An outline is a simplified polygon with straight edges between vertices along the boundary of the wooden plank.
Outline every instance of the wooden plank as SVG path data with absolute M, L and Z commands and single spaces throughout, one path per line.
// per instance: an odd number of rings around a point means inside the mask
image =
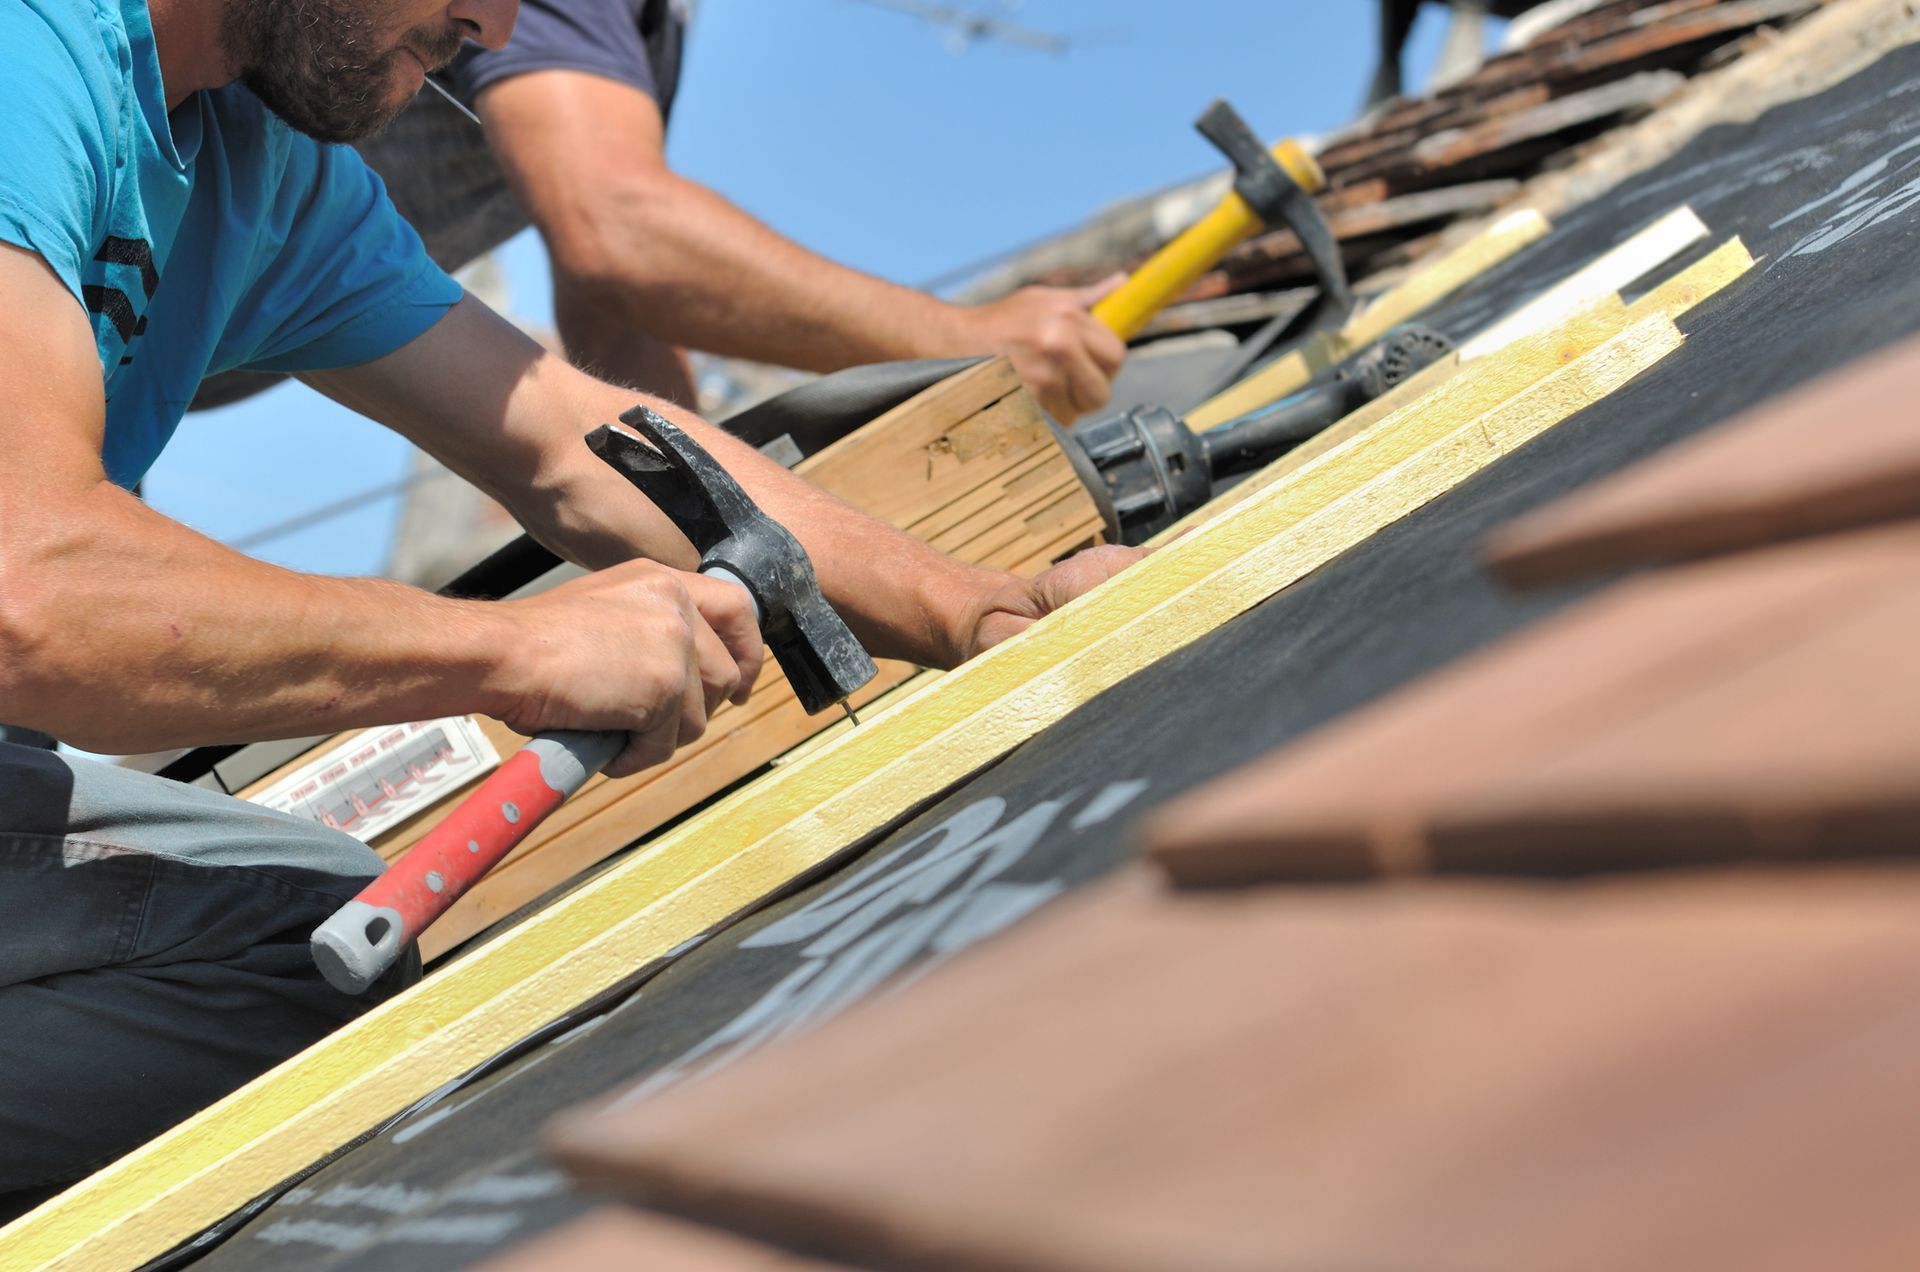
M 1622 291 L 1707 237 L 1708 229 L 1690 207 L 1682 206 L 1655 220 L 1468 341 L 1460 348 L 1463 360 L 1472 361 L 1497 351 L 1520 336 L 1541 330 L 1605 296 Z
M 896 525 L 907 523 L 978 485 L 976 458 L 996 454 L 1009 460 L 1023 453 L 1034 453 L 1050 442 L 1042 415 L 1002 359 L 995 359 L 952 378 L 967 382 L 950 391 L 942 384 L 808 459 L 802 469 L 811 477 L 818 473 L 833 473 L 837 490 L 855 491 L 862 510 Z
M 1063 458 L 1059 464 L 1035 475 L 1046 480 L 1023 491 L 1023 497 L 1017 504 L 1009 500 L 958 525 L 932 541 L 943 550 L 985 562 L 985 554 L 975 557 L 974 545 L 989 536 L 1010 531 L 1014 534 L 1035 533 L 1030 527 L 1035 514 L 1063 499 L 1072 500 L 1072 520 L 1077 524 L 1092 524 L 1086 505 L 1078 496 L 1084 492 L 1084 483 Z
M 1061 489 L 1080 486 L 1070 461 L 1057 448 L 1034 464 L 1025 466 L 1005 483 L 982 488 L 978 498 L 956 503 L 911 528 L 913 533 L 949 553 L 959 553 L 979 536 L 1001 524 L 1020 519 L 1030 509 L 1053 499 Z
M 747 704 L 727 707 L 714 713 L 713 723 L 704 736 L 676 752 L 673 763 L 657 766 L 616 783 L 597 775 L 519 845 L 501 864 L 534 851 L 596 814 L 627 790 L 637 789 L 660 779 L 677 764 L 685 763 L 738 730 L 766 716 L 785 697 L 784 682 L 774 668 L 764 669 Z M 373 846 L 388 862 L 396 858 L 431 829 L 446 808 L 445 802 L 375 840 Z
M 1453 390 L 1491 395 L 1515 391 L 1644 317 L 1661 314 L 1676 318 L 1745 275 L 1755 262 L 1737 236 L 1624 308 L 1616 295 L 1601 296 L 1541 333 L 1519 338 L 1499 352 L 1497 369 L 1476 363 L 1474 389 Z M 1281 480 L 1398 412 L 1409 409 L 1444 409 L 1441 399 L 1428 397 L 1460 375 L 1463 364 L 1457 355 L 1435 365 L 1280 457 L 1272 464 L 1153 538 L 1152 545 L 1166 542 Z M 1511 327 L 1505 335 L 1515 337 L 1518 329 Z
M 1377 298 L 1336 333 L 1324 333 L 1189 412 L 1188 423 L 1196 429 L 1207 429 L 1275 402 L 1307 386 L 1316 377 L 1440 301 L 1548 232 L 1548 223 L 1537 212 L 1523 211 L 1504 216 L 1466 244 L 1423 268 L 1399 286 Z
M 1063 538 L 1098 541 L 1101 519 L 1045 425 L 1044 416 L 1003 358 L 969 368 L 803 462 L 796 471 L 835 493 L 965 559 L 1020 568 L 1055 551 Z M 707 732 L 664 764 L 617 782 L 596 776 L 430 929 L 420 943 L 429 963 L 518 908 L 755 771 L 835 718 L 805 716 L 777 667 L 769 664 L 745 706 L 724 705 L 714 713 Z M 412 845 L 443 816 L 452 796 L 375 839 L 374 848 L 390 862 Z M 526 741 L 495 722 L 481 722 L 504 755 Z M 907 675 L 897 666 L 855 700 L 856 707 Z
M 139 1265 L 483 1060 L 727 920 L 994 760 L 1127 676 L 1191 643 L 1468 479 L 1671 353 L 1683 339 L 1670 320 L 1646 320 L 1489 414 L 1460 418 L 1427 411 L 1380 430 L 1150 556 L 1123 575 L 823 747 L 733 793 L 554 904 L 39 1208 L 0 1233 L 0 1261 L 27 1270 Z
M 1660 311 L 1678 316 L 1730 286 L 1751 271 L 1756 262 L 1741 238 L 1736 235 L 1681 271 L 1640 296 L 1629 308 L 1634 315 Z
M 956 524 L 998 503 L 1010 487 L 1016 491 L 1035 473 L 1042 473 L 1041 481 L 1060 454 L 1037 448 L 1032 454 L 1005 468 L 996 481 L 985 482 L 941 507 L 935 508 L 903 527 L 916 536 L 932 543 Z
M 1525 85 L 1506 95 L 1480 100 L 1465 100 L 1443 105 L 1417 127 L 1371 128 L 1363 135 L 1345 139 L 1315 157 L 1332 182 L 1344 179 L 1348 173 L 1362 165 L 1397 155 L 1434 131 L 1476 123 L 1488 117 L 1502 115 L 1537 106 L 1548 100 L 1551 90 L 1544 84 Z M 1379 188 L 1387 189 L 1387 182 L 1378 181 Z
M 612 784 L 606 802 L 565 830 L 508 857 L 472 890 L 460 912 L 451 911 L 421 937 L 422 957 L 432 961 L 527 903 L 565 885 L 616 852 L 636 844 L 668 822 L 822 732 L 843 723 L 843 717 L 808 717 L 790 694 L 774 709 L 747 726 L 723 733 L 713 747 L 662 770 L 654 781 L 635 787 Z M 884 660 L 878 677 L 850 699 L 859 713 L 919 672 L 916 667 Z
M 879 697 L 868 710 L 869 715 L 894 706 L 935 683 L 946 673 L 936 670 L 924 669 Z M 773 763 L 775 767 L 791 764 L 824 747 L 844 733 L 857 727 L 852 721 L 843 719 L 779 756 Z
M 1426 412 L 1453 413 L 1492 409 L 1621 333 L 1628 325 L 1625 307 L 1615 299 L 1552 329 L 1516 343 L 1500 357 L 1465 369 L 1457 356 L 1442 360 L 1368 405 L 1352 413 L 1151 539 L 1150 546 L 1166 544 L 1277 486 L 1292 480 L 1321 460 L 1359 442 L 1376 429 L 1391 430 Z
M 905 528 L 960 558 L 1000 567 L 1021 565 L 1048 548 L 1070 527 L 1096 542 L 1101 528 L 1098 512 L 1048 431 L 1037 405 L 999 360 L 971 369 L 798 465 L 797 472 L 889 521 L 926 512 Z M 745 707 L 716 710 L 708 732 L 665 764 L 616 783 L 596 778 L 422 936 L 421 953 L 429 961 L 759 769 L 837 718 L 805 715 L 777 668 L 769 667 Z M 888 664 L 879 679 L 853 698 L 857 709 L 912 673 L 904 664 Z M 1050 510 L 1059 523 L 1034 517 Z M 965 417 L 942 414 L 974 407 Z
M 1489 61 L 1461 89 L 1480 93 L 1505 91 L 1528 83 L 1575 84 L 1606 76 L 1620 77 L 1646 65 L 1685 65 L 1691 54 L 1705 50 L 1685 47 L 1730 39 L 1755 25 L 1816 6 L 1820 0 L 1671 0 L 1644 6 L 1625 19 L 1605 13 L 1569 26 L 1552 39 Z
M 1429 175 L 1484 162 L 1497 153 L 1626 114 L 1651 108 L 1683 85 L 1686 77 L 1671 71 L 1646 71 L 1593 89 L 1561 97 L 1534 108 L 1465 129 L 1438 133 L 1413 146 L 1408 156 L 1412 165 Z
M 664 823 L 682 809 L 723 789 L 729 779 L 723 764 L 693 764 L 702 751 L 725 740 L 738 774 L 750 772 L 806 732 L 782 682 L 772 682 L 782 701 L 771 704 L 756 690 L 756 720 L 780 711 L 780 722 L 755 725 L 770 730 L 760 746 L 735 736 L 742 722 L 726 727 L 725 713 L 718 713 L 710 735 L 676 757 L 674 766 L 642 775 L 611 791 L 588 788 L 465 900 L 468 912 L 452 912 L 423 940 L 423 952 L 430 960 L 537 896 Z M 997 537 L 935 541 L 949 552 L 979 546 L 983 563 L 1031 573 L 1097 536 L 1099 525 L 1089 514 L 1070 521 L 1031 553 L 1020 550 L 1015 510 L 1002 504 L 994 521 Z M 1528 383 L 1625 328 L 1627 318 L 1617 305 L 1560 338 L 1551 352 L 1511 363 L 1493 384 L 1509 388 Z M 1677 313 L 1697 302 L 1703 286 L 1727 281 L 1751 262 L 1736 240 L 1652 297 L 1638 311 Z M 1390 413 L 1398 404 L 1389 396 L 1290 454 L 1257 480 L 1267 485 Z M 1587 282 L 1559 288 L 1556 302 L 1534 311 L 1544 316 L 1585 295 L 1593 280 L 1631 279 L 1643 271 L 1616 265 L 1585 274 Z M 1037 457 L 1019 470 L 1022 476 L 1052 472 L 1056 496 L 1079 488 L 1057 452 L 1051 457 Z M 509 870 L 534 853 L 556 852 L 555 865 Z M 653 784 L 682 764 L 694 765 L 691 778 L 654 788 Z M 1409 402 L 1449 372 L 1436 367 L 1427 382 L 1407 386 Z M 1643 240 L 1634 240 L 1622 251 L 1631 262 L 1650 259 Z M 1244 482 L 1216 512 L 1263 487 Z M 596 821 L 617 806 L 616 818 L 603 826 Z M 423 817 L 408 843 L 432 823 Z M 1670 222 L 1666 234 L 1686 219 Z
M 1558 68 L 1561 76 L 1569 79 L 1608 72 L 1657 60 L 1672 61 L 1674 53 L 1687 54 L 1695 52 L 1692 46 L 1724 41 L 1760 25 L 1796 18 L 1818 7 L 1822 0 L 1733 0 L 1705 7 L 1696 3 L 1677 4 L 1664 12 L 1641 14 L 1630 30 L 1585 46 Z

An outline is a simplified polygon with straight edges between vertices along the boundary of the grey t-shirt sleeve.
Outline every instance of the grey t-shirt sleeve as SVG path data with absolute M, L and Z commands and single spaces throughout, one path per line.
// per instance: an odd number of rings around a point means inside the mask
M 468 103 L 485 87 L 513 76 L 539 70 L 559 69 L 585 71 L 628 84 L 653 98 L 664 116 L 669 113 L 677 82 L 685 29 L 685 12 L 682 0 L 522 0 L 514 32 L 505 49 L 495 51 L 469 46 L 444 74 L 454 93 Z

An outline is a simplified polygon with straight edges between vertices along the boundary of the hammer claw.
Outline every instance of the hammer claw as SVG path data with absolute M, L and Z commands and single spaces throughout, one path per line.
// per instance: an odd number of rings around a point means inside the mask
M 764 638 L 806 711 L 813 714 L 846 698 L 878 674 L 876 665 L 822 595 L 809 558 L 791 533 L 763 513 L 727 471 L 682 430 L 642 404 L 623 413 L 620 421 L 640 435 L 638 439 L 603 424 L 586 437 L 589 447 L 636 486 L 669 517 L 700 553 L 702 572 L 723 572 L 748 589 L 758 609 Z

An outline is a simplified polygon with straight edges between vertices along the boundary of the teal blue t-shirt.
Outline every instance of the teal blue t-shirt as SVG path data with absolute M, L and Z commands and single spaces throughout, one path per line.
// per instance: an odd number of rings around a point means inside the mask
M 103 461 L 110 480 L 131 487 L 168 441 L 204 376 L 237 367 L 288 372 L 350 366 L 384 355 L 424 332 L 459 298 L 462 289 L 427 257 L 417 235 L 393 209 L 379 180 L 349 147 L 323 145 L 288 128 L 241 85 L 192 94 L 169 116 L 145 0 L 0 0 L 0 45 L 8 118 L 0 133 L 0 239 L 43 256 L 88 312 L 95 331 L 107 398 Z

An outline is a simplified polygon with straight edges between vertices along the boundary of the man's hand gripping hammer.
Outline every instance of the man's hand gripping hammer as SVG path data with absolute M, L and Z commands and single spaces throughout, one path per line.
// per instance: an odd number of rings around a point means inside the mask
M 642 405 L 620 416 L 647 444 L 604 424 L 586 437 L 587 445 L 658 506 L 701 553 L 700 573 L 739 584 L 750 594 L 763 637 L 808 714 L 844 701 L 876 675 L 877 668 L 857 639 L 822 596 L 809 558 L 792 534 L 764 514 L 721 466 L 683 431 Z M 328 982 L 344 993 L 362 994 L 396 962 L 404 948 L 622 749 L 626 737 L 617 733 L 559 731 L 540 735 L 506 761 L 389 869 L 312 933 L 312 954 Z

